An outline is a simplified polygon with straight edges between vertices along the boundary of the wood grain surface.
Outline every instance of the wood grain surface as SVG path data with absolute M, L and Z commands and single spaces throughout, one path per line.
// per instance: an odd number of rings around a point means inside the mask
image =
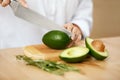
M 68 64 L 74 66 L 80 69 L 80 73 L 74 72 L 68 72 L 63 75 L 65 76 L 61 76 L 53 74 L 43 71 L 42 70 L 37 68 L 33 66 L 26 65 L 24 61 L 20 61 L 16 60 L 16 55 L 23 54 L 24 52 L 23 48 L 18 48 L 4 49 L 0 50 L 0 80 L 51 80 L 49 79 L 54 80 L 120 80 L 120 50 L 119 52 L 120 46 L 120 37 L 111 37 L 113 38 L 108 38 L 100 39 L 105 43 L 107 50 L 108 48 L 109 53 L 109 57 L 103 61 L 99 61 L 94 59 L 95 58 L 89 57 L 83 62 L 81 63 L 72 64 Z M 59 53 L 59 50 L 55 50 L 54 54 L 55 53 Z M 78 45 L 80 45 L 79 42 Z

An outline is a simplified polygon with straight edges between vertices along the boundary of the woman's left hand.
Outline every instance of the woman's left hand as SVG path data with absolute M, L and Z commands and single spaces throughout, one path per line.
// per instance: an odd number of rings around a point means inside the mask
M 0 4 L 3 8 L 4 7 L 8 6 L 11 2 L 11 0 L 0 0 Z M 21 5 L 27 8 L 28 7 L 26 1 L 27 0 L 18 0 L 18 3 L 19 1 Z
M 72 38 L 72 41 L 69 45 L 68 47 L 70 47 L 76 43 L 81 40 L 82 36 L 82 33 L 80 27 L 79 28 L 76 24 L 70 23 L 68 23 L 64 25 L 65 28 L 72 33 L 71 40 Z

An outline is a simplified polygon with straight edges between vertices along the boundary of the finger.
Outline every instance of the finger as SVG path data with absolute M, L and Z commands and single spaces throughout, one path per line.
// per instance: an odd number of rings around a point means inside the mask
M 69 47 L 73 46 L 75 43 L 77 39 L 77 37 L 74 37 L 74 38 L 68 46 Z
M 82 35 L 79 34 L 74 42 L 77 43 L 81 40 L 82 36 Z
M 19 0 L 19 1 L 21 4 L 23 6 L 27 8 L 28 8 L 28 6 L 26 0 Z
M 72 37 L 75 43 L 79 42 L 81 40 L 82 36 L 81 32 L 78 30 L 80 29 L 74 28 L 72 32 L 73 35 L 74 33 L 74 36 Z
M 71 32 L 72 34 L 72 35 L 71 39 L 74 40 L 79 34 L 79 30 L 75 27 L 74 27 Z
M 10 4 L 10 0 L 3 0 L 2 4 L 0 4 L 4 7 L 5 7 Z
M 64 28 L 67 29 L 67 25 L 65 23 Z
M 73 28 L 73 25 L 70 23 L 66 24 L 64 26 L 67 30 L 71 32 Z
M 63 26 L 66 28 L 67 28 L 69 23 L 68 23 Z
M 67 46 L 68 48 L 73 46 L 74 45 L 74 41 L 70 41 L 72 42 Z
M 0 0 L 0 4 L 1 4 L 3 0 Z
M 74 40 L 75 40 L 76 36 L 75 34 L 72 34 L 71 39 Z
M 74 37 L 74 38 L 68 46 L 68 48 L 71 47 L 79 42 L 80 42 L 81 38 L 81 35 L 77 36 Z

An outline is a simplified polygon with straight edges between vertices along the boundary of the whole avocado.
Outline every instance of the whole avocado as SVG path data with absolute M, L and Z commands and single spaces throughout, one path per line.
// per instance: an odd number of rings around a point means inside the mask
M 67 35 L 68 34 L 64 32 L 59 30 L 53 30 L 51 31 L 50 31 L 43 35 L 43 36 L 42 40 L 45 45 L 53 49 L 64 49 L 68 46 L 71 41 L 71 38 Z

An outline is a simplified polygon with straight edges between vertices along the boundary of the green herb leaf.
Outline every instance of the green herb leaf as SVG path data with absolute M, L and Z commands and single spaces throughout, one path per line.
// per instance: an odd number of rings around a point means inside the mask
M 26 61 L 28 65 L 32 65 L 37 67 L 45 71 L 55 74 L 60 75 L 64 75 L 64 72 L 72 71 L 76 71 L 79 72 L 79 69 L 75 68 L 76 67 L 68 66 L 70 65 L 60 63 L 47 60 L 41 60 L 43 59 L 35 60 L 34 60 L 24 55 L 17 55 L 16 57 L 17 59 Z

